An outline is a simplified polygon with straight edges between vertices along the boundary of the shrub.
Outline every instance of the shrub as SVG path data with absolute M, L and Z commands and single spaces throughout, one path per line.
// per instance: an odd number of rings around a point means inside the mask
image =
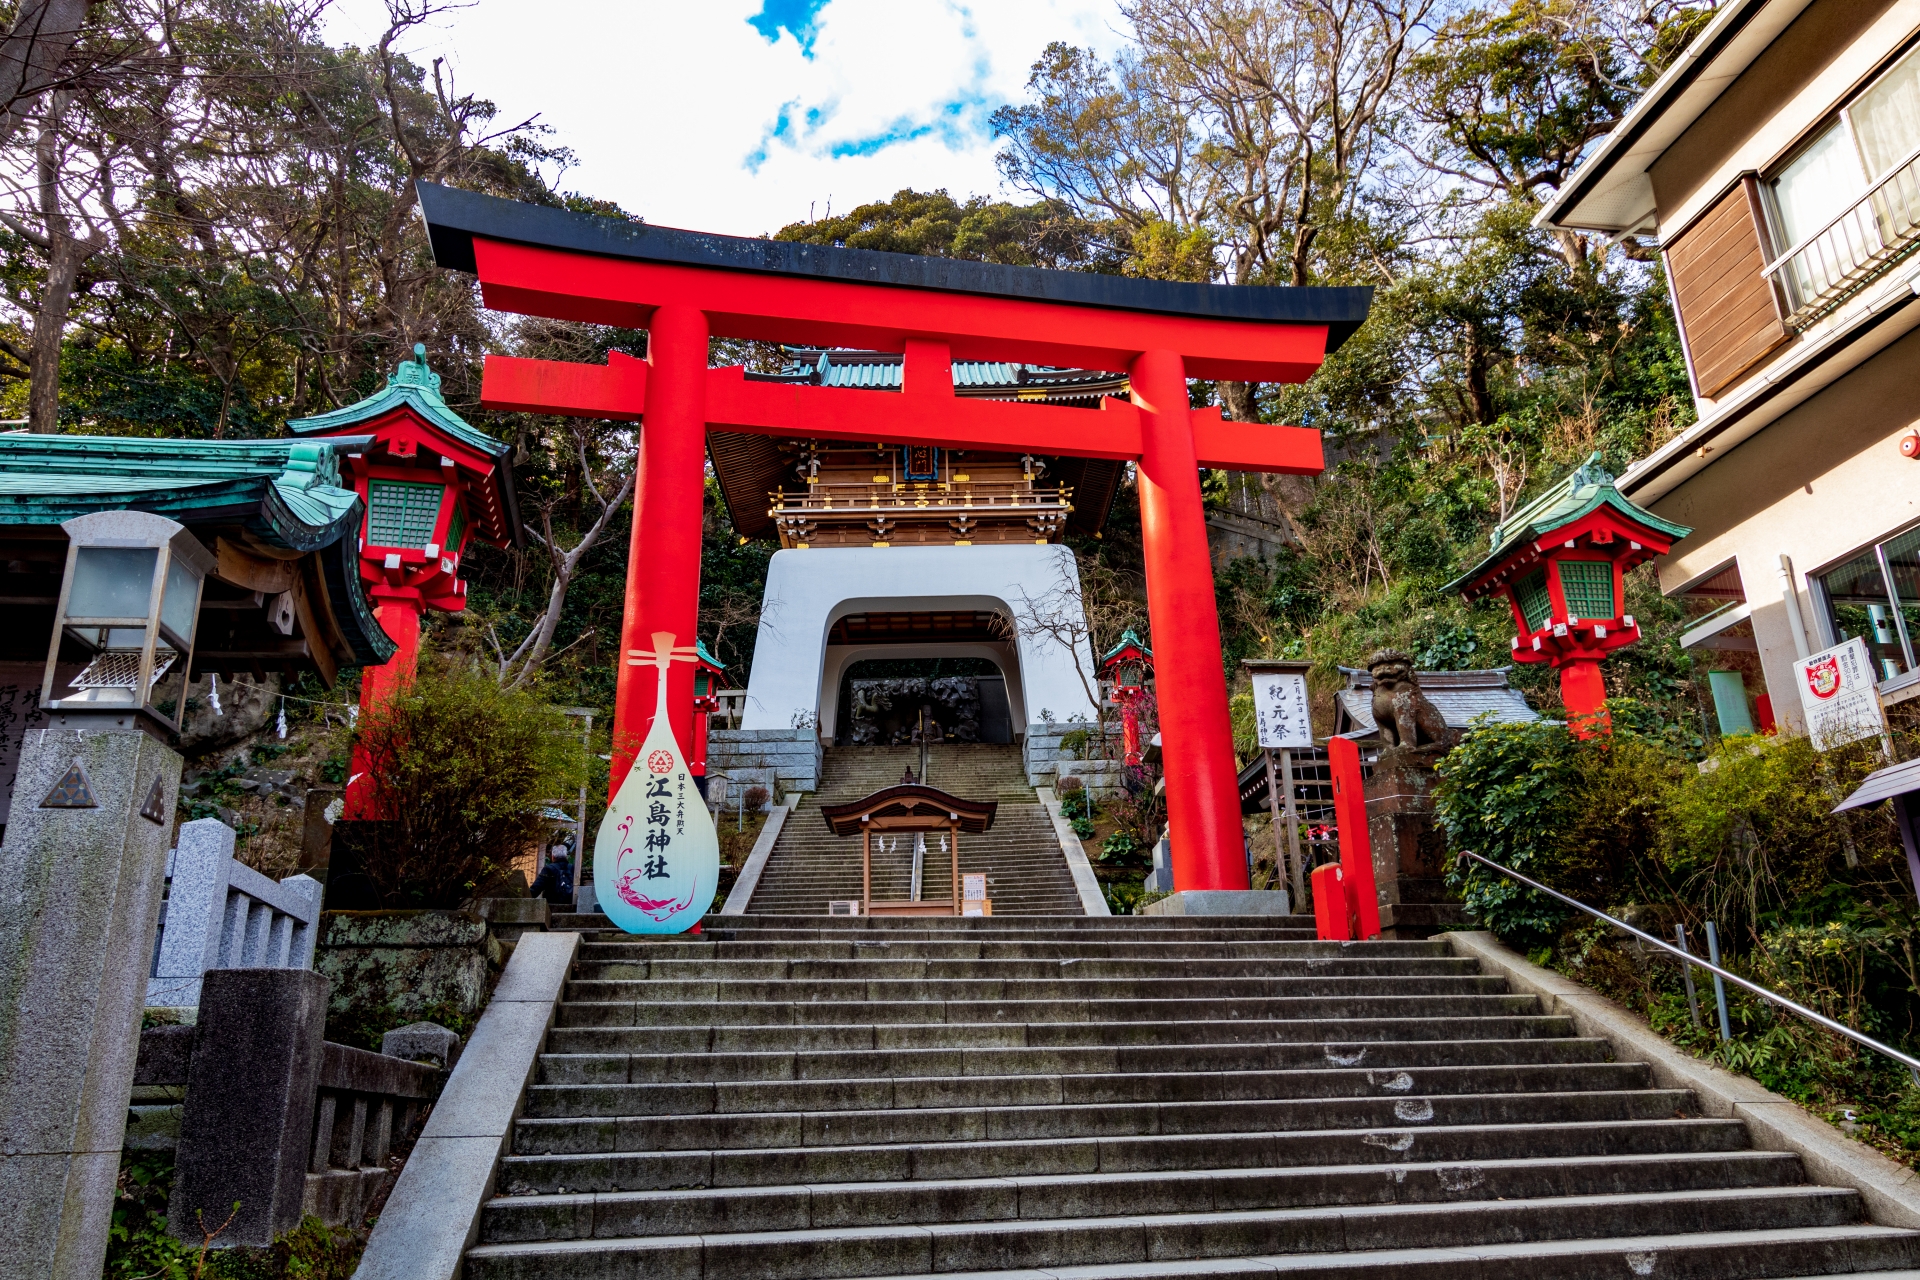
M 1603 741 L 1577 739 L 1564 725 L 1544 722 L 1484 726 L 1469 735 L 1439 764 L 1435 811 L 1453 850 L 1470 850 L 1601 909 L 1632 898 L 1639 888 L 1635 852 L 1653 841 L 1661 802 L 1684 764 L 1654 744 L 1622 730 Z M 1454 865 L 1448 883 L 1462 890 L 1468 910 L 1497 934 L 1528 947 L 1549 939 L 1573 910 L 1478 864 Z
M 1070 827 L 1076 837 L 1083 839 L 1091 838 L 1095 832 L 1095 827 L 1091 819 L 1081 816 L 1073 816 L 1069 822 Z
M 511 859 L 534 844 L 547 828 L 541 810 L 549 798 L 575 792 L 585 777 L 579 742 L 566 717 L 532 691 L 505 689 L 471 669 L 424 667 L 409 689 L 362 717 L 350 743 L 362 752 L 379 806 L 390 820 L 380 823 L 362 868 L 384 908 L 452 908 L 504 882 Z
M 1064 798 L 1070 795 L 1084 792 L 1084 783 L 1082 779 L 1076 776 L 1066 775 L 1057 778 L 1055 788 L 1057 794 Z
M 744 792 L 742 798 L 742 803 L 747 810 L 756 812 L 769 801 L 770 794 L 766 786 L 749 786 Z

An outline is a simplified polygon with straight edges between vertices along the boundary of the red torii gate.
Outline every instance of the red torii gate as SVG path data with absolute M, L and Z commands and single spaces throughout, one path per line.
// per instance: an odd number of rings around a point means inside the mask
M 419 196 L 438 265 L 478 274 L 488 308 L 649 331 L 647 360 L 614 355 L 605 367 L 488 356 L 481 399 L 488 408 L 643 421 L 613 740 L 612 788 L 617 791 L 652 720 L 655 680 L 634 677 L 636 654 L 651 654 L 656 632 L 690 645 L 696 635 L 706 429 L 1136 460 L 1175 880 L 1179 889 L 1245 889 L 1247 878 L 1220 641 L 1198 468 L 1313 474 L 1324 468 L 1318 431 L 1222 421 L 1218 409 L 1191 409 L 1187 378 L 1303 382 L 1366 316 L 1372 290 L 1237 287 L 1150 281 L 709 235 L 571 213 L 421 183 Z M 713 336 L 905 352 L 902 395 L 748 382 L 741 368 L 708 368 L 708 342 Z M 951 360 L 997 360 L 1129 371 L 1133 403 L 1106 400 L 1100 410 L 956 398 Z M 677 739 L 690 742 L 692 666 L 672 670 L 668 703 Z

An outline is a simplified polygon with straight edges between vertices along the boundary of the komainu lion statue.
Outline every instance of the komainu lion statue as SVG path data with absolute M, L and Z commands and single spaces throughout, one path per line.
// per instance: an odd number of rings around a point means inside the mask
M 1416 679 L 1413 659 L 1402 651 L 1382 650 L 1370 655 L 1366 665 L 1374 680 L 1372 695 L 1372 714 L 1384 745 L 1394 747 L 1453 746 L 1459 737 L 1446 723 L 1443 715 L 1421 690 Z

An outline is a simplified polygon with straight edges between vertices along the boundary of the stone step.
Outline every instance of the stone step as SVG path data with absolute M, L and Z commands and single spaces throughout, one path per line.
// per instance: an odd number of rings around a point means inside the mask
M 1353 1068 L 1376 1070 L 1457 1067 L 1478 1069 L 1533 1065 L 1547 1066 L 1607 1062 L 1612 1049 L 1601 1039 L 1518 1039 L 1514 1040 L 1329 1042 L 1284 1042 L 1068 1047 L 904 1048 L 812 1051 L 625 1054 L 545 1054 L 538 1060 L 541 1083 L 643 1083 L 958 1077 L 1024 1074 L 1079 1075 L 1155 1075 L 1181 1071 L 1199 1078 L 1208 1073 Z
M 516 1126 L 516 1148 L 527 1152 L 592 1153 L 605 1151 L 988 1142 L 1009 1140 L 1378 1128 L 1396 1125 L 1447 1126 L 1644 1120 L 1675 1116 L 1692 1103 L 1683 1091 L 1645 1089 L 1551 1093 L 1438 1095 L 1427 1097 L 1342 1097 L 1146 1103 L 1117 1108 L 1109 1104 L 969 1107 L 658 1115 L 599 1114 L 563 1118 L 523 1117 Z
M 1085 998 L 867 999 L 808 999 L 799 991 L 791 1001 L 705 1001 L 695 1004 L 648 1000 L 562 1003 L 557 1010 L 558 1027 L 623 1026 L 655 1027 L 690 1024 L 771 1026 L 792 1024 L 823 1025 L 863 1022 L 914 1023 L 1083 1023 L 1099 1021 L 1176 1021 L 1294 1019 L 1467 1018 L 1526 1016 L 1539 1010 L 1537 997 L 1510 994 L 1285 996 L 1265 996 L 1221 999 L 1200 997 L 1115 1000 Z
M 1441 942 L 1376 942 L 1364 951 L 1317 939 L 1308 931 L 1276 931 L 1262 938 L 1189 938 L 1177 935 L 1150 942 L 1105 942 L 1099 938 L 1001 938 L 997 936 L 894 936 L 870 943 L 822 932 L 790 940 L 757 936 L 719 936 L 716 928 L 686 942 L 645 942 L 640 935 L 590 934 L 580 945 L 580 963 L 604 963 L 611 960 L 650 961 L 725 960 L 1152 960 L 1165 962 L 1199 960 L 1283 960 L 1380 966 L 1412 960 L 1445 962 L 1451 974 L 1472 971 L 1468 961 L 1456 960 Z M 1374 973 L 1395 973 L 1400 970 L 1383 967 Z
M 1651 1072 L 1452 955 L 1443 942 L 1320 943 L 1298 918 L 1060 917 L 924 920 L 786 916 L 710 917 L 696 939 L 642 941 L 590 925 L 521 1107 L 464 1272 L 471 1280 L 606 1277 L 961 1280 L 1101 1280 L 1292 1275 L 1447 1280 L 1892 1274 L 1920 1265 L 1920 1234 L 1868 1224 L 1855 1191 L 1808 1185 L 1798 1157 L 1755 1149 L 1743 1121 L 1700 1116 L 1688 1092 L 1658 1087 Z
M 925 1048 L 1162 1045 L 1284 1041 L 1317 1045 L 1352 1041 L 1426 1039 L 1443 1042 L 1471 1039 L 1565 1038 L 1574 1035 L 1572 1020 L 1564 1015 L 1484 1017 L 1441 1025 L 1430 1018 L 1319 1019 L 1150 1022 L 959 1023 L 852 1023 L 833 1025 L 744 1025 L 703 1023 L 645 1026 L 557 1026 L 549 1032 L 548 1049 L 560 1053 L 682 1053 Z
M 832 1110 L 1071 1105 L 1369 1097 L 1417 1099 L 1442 1094 L 1644 1090 L 1653 1085 L 1646 1066 L 1638 1063 L 1580 1063 L 1250 1072 L 893 1076 L 787 1081 L 702 1082 L 544 1081 L 527 1091 L 525 1115 L 538 1118 Z
M 812 978 L 732 980 L 723 979 L 617 978 L 584 979 L 568 983 L 565 999 L 583 1004 L 701 1000 L 725 1003 L 845 1002 L 901 1002 L 931 1003 L 997 1001 L 1013 1006 L 1039 1001 L 1124 1001 L 1160 1005 L 1192 991 L 1195 984 L 1188 978 L 1111 977 L 1062 977 L 1046 980 L 1027 978 Z M 1316 976 L 1222 978 L 1205 984 L 1211 1000 L 1321 999 L 1396 1000 L 1428 996 L 1484 996 L 1510 1000 L 1500 979 L 1475 975 L 1411 976 L 1398 979 L 1393 997 L 1373 995 L 1381 987 L 1377 975 L 1352 977 Z
M 1310 977 L 1353 978 L 1480 977 L 1472 960 L 1440 957 L 1377 958 L 1338 956 L 1314 959 L 1285 956 L 1224 959 L 1163 957 L 1150 950 L 1135 956 L 1090 955 L 1067 958 L 1039 957 L 1028 958 L 920 957 L 901 954 L 900 950 L 849 949 L 843 945 L 835 954 L 822 956 L 695 959 L 601 959 L 598 947 L 585 948 L 573 971 L 577 980 L 754 980 L 991 979 L 1200 979 L 1210 985 L 1222 979 Z M 733 957 L 750 944 L 722 944 L 722 956 Z M 834 944 L 813 944 L 812 949 L 826 950 Z
M 503 1161 L 502 1188 L 523 1185 L 545 1192 L 763 1186 L 794 1183 L 889 1182 L 997 1177 L 1392 1164 L 1407 1162 L 1471 1164 L 1508 1159 L 1568 1159 L 1604 1156 L 1665 1156 L 1746 1151 L 1750 1145 L 1744 1124 L 1728 1118 L 1648 1121 L 1558 1122 L 1489 1126 L 1127 1136 L 1068 1139 L 1057 1138 L 953 1143 L 552 1153 L 518 1148 Z
M 529 1184 L 516 1184 L 486 1207 L 481 1238 L 489 1242 L 750 1231 L 785 1231 L 906 1224 L 977 1223 L 1277 1209 L 1330 1205 L 1428 1204 L 1606 1194 L 1613 1195 L 1794 1186 L 1802 1181 L 1800 1161 L 1790 1153 L 1744 1152 L 1487 1161 L 1467 1169 L 1451 1164 L 1400 1163 L 1284 1169 L 1220 1169 L 879 1183 L 822 1184 L 669 1191 L 536 1192 Z
M 961 1222 L 643 1237 L 592 1236 L 595 1200 L 574 1207 L 589 1216 L 587 1238 L 479 1246 L 468 1254 L 469 1277 L 614 1274 L 614 1266 L 662 1280 L 762 1274 L 772 1271 L 793 1278 L 961 1273 L 994 1269 L 1148 1263 L 1265 1254 L 1322 1254 L 1397 1249 L 1470 1248 L 1509 1241 L 1515 1216 L 1524 1216 L 1530 1240 L 1583 1240 L 1623 1234 L 1667 1236 L 1702 1230 L 1765 1232 L 1858 1225 L 1862 1215 L 1857 1193 L 1829 1188 L 1734 1187 L 1644 1195 L 1583 1195 L 1496 1202 L 1349 1204 L 1304 1208 L 1015 1221 Z M 545 1256 L 542 1271 L 522 1269 L 529 1256 Z

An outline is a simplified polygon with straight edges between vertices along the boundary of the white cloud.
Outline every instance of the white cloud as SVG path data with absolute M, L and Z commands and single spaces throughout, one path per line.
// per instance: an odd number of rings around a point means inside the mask
M 580 158 L 563 185 L 614 201 L 656 223 L 738 234 L 758 234 L 792 221 L 889 195 L 900 187 L 947 188 L 957 196 L 1003 193 L 986 122 L 995 106 L 1021 97 L 1029 67 L 1051 39 L 1111 50 L 1119 44 L 1115 0 L 825 0 L 814 18 L 810 54 L 787 28 L 771 43 L 748 20 L 762 13 L 763 0 L 484 0 L 416 38 L 409 53 L 446 56 L 461 88 L 496 100 L 506 120 L 538 114 Z M 385 27 L 380 0 L 340 0 L 328 31 L 334 41 L 371 42 Z M 771 13 L 805 12 L 807 0 L 773 0 Z

